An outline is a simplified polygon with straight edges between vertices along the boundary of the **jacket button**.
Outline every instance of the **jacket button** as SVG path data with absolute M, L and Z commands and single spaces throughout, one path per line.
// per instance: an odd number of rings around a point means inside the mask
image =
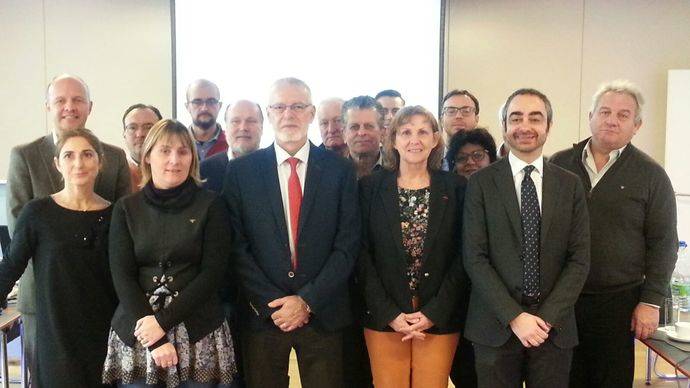
M 293 271 L 289 271 L 287 275 L 288 275 L 289 278 L 294 278 L 295 274 Z
M 429 277 L 430 274 L 427 272 L 425 274 L 424 272 L 424 277 Z
M 158 267 L 161 268 L 165 267 L 164 266 L 164 263 L 161 261 L 158 262 Z
M 158 276 L 153 276 L 152 279 L 153 282 L 156 283 L 158 282 Z
M 167 261 L 165 265 L 167 267 L 165 268 L 170 268 L 172 266 L 172 262 L 171 261 Z

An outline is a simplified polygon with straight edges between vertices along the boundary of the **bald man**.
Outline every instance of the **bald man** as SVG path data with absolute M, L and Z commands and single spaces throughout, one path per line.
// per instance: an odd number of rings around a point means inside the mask
M 191 82 L 187 89 L 185 106 L 192 119 L 192 123 L 190 129 L 194 137 L 200 161 L 201 161 L 215 154 L 227 152 L 229 146 L 227 142 L 225 133 L 217 122 L 217 118 L 222 105 L 218 86 L 209 80 L 201 79 Z
M 25 204 L 35 198 L 45 197 L 61 190 L 64 184 L 60 174 L 54 166 L 55 143 L 63 132 L 85 127 L 89 115 L 93 107 L 88 86 L 80 77 L 64 74 L 53 79 L 47 89 L 45 104 L 52 126 L 51 133 L 26 144 L 16 146 L 11 150 L 8 177 L 8 224 L 11 232 L 14 228 L 15 222 Z M 112 203 L 130 192 L 130 175 L 124 151 L 117 147 L 103 143 L 104 158 L 103 165 L 96 182 L 95 192 Z M 24 350 L 29 369 L 35 365 L 36 312 L 35 307 L 35 287 L 32 262 L 30 262 L 21 278 L 18 309 L 22 314 L 24 329 Z

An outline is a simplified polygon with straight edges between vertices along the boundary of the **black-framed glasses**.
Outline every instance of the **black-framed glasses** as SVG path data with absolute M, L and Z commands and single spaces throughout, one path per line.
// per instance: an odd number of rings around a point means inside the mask
M 220 102 L 218 99 L 214 98 L 210 98 L 208 99 L 194 99 L 189 102 L 190 103 L 195 107 L 197 108 L 201 107 L 205 105 L 210 107 L 218 105 Z
M 451 106 L 447 106 L 442 109 L 442 113 L 447 116 L 455 116 L 459 113 L 460 113 L 462 117 L 467 117 L 475 113 L 476 109 L 473 107 L 469 106 L 457 107 Z
M 465 164 L 470 158 L 476 163 L 483 161 L 488 155 L 488 151 L 484 149 L 485 150 L 478 150 L 473 152 L 469 154 L 462 153 L 458 153 L 455 159 L 456 163 L 461 164 Z
M 281 114 L 288 109 L 296 113 L 302 113 L 308 108 L 312 106 L 311 104 L 295 103 L 290 105 L 278 104 L 269 105 L 269 109 L 270 109 L 277 113 Z

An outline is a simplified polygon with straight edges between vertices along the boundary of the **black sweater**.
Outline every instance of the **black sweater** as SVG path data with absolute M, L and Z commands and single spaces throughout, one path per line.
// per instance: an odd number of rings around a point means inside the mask
M 677 257 L 678 242 L 676 224 L 676 204 L 673 189 L 669 178 L 663 168 L 647 155 L 630 143 L 593 189 L 585 167 L 582 162 L 582 154 L 589 138 L 566 150 L 559 152 L 551 157 L 549 161 L 578 174 L 588 192 L 588 204 L 591 229 L 591 268 L 583 293 L 602 293 L 619 291 L 641 285 L 640 301 L 661 306 L 666 295 L 669 282 Z
M 221 325 L 224 317 L 218 294 L 229 260 L 231 234 L 226 206 L 215 194 L 199 188 L 189 179 L 180 193 L 170 199 L 158 196 L 149 188 L 126 197 L 117 202 L 113 211 L 110 238 L 110 258 L 113 280 L 120 302 L 112 321 L 112 327 L 121 339 L 129 346 L 133 346 L 136 340 L 133 333 L 136 321 L 144 316 L 153 314 L 164 331 L 184 322 L 191 343 L 196 342 Z M 176 296 L 170 305 L 154 314 L 146 296 L 157 288 L 160 277 L 165 276 L 168 280 L 167 286 Z

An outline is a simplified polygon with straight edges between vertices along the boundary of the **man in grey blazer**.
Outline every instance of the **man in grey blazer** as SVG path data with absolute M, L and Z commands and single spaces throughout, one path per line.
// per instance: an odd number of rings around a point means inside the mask
M 29 143 L 17 146 L 11 150 L 8 177 L 8 199 L 7 203 L 8 225 L 11 233 L 18 216 L 25 204 L 33 199 L 43 197 L 57 192 L 63 188 L 62 179 L 54 164 L 55 145 L 60 134 L 65 131 L 84 127 L 93 104 L 90 98 L 88 87 L 85 82 L 78 77 L 70 75 L 61 75 L 52 80 L 47 89 L 46 96 L 46 109 L 54 126 L 52 132 Z M 130 178 L 125 154 L 122 149 L 103 143 L 104 157 L 103 165 L 98 177 L 95 188 L 96 193 L 112 202 L 130 192 Z M 36 329 L 35 324 L 35 296 L 33 266 L 30 262 L 20 281 L 19 301 L 18 307 L 21 312 L 25 331 L 24 342 L 25 356 L 30 368 L 34 367 Z
M 577 330 L 575 322 L 574 306 L 588 274 L 590 250 L 589 221 L 584 190 L 577 176 L 545 161 L 542 152 L 552 121 L 552 108 L 546 96 L 535 89 L 519 89 L 510 96 L 502 109 L 501 116 L 505 140 L 511 147 L 509 156 L 472 175 L 466 192 L 463 224 L 464 264 L 472 283 L 472 287 L 465 336 L 474 343 L 479 387 L 521 387 L 524 380 L 529 387 L 567 387 L 573 347 L 577 344 Z

